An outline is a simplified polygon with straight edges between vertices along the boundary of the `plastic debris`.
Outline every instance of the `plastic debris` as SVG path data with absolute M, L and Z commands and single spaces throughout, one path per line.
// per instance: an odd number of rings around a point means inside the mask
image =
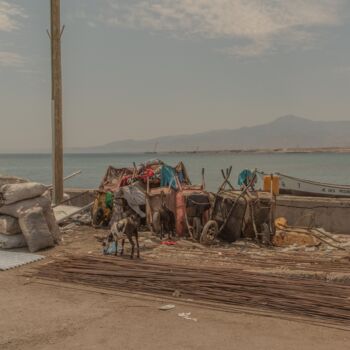
M 160 306 L 158 309 L 162 311 L 168 311 L 174 309 L 176 306 L 172 304 L 165 304 L 167 305 Z
M 175 245 L 176 245 L 176 242 L 172 241 L 162 241 L 161 244 L 164 245 L 170 246 Z
M 181 296 L 181 292 L 179 290 L 175 290 L 172 294 L 173 297 L 179 298 Z
M 186 312 L 188 313 L 182 312 L 184 313 L 179 313 L 178 316 L 183 318 L 187 320 L 192 320 L 192 321 L 196 322 L 199 320 L 196 318 L 192 318 L 191 316 L 191 312 Z

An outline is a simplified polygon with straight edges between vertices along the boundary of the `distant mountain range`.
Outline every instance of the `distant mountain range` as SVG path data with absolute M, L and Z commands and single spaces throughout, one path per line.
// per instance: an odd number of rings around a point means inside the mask
M 314 121 L 291 115 L 281 117 L 272 122 L 261 125 L 228 130 L 217 130 L 189 135 L 166 136 L 145 140 L 123 140 L 117 141 L 96 147 L 88 148 L 70 149 L 69 152 L 90 153 L 120 153 L 153 152 L 156 143 L 158 152 L 207 151 L 241 150 L 303 148 L 350 147 L 350 121 L 336 121 L 332 122 Z

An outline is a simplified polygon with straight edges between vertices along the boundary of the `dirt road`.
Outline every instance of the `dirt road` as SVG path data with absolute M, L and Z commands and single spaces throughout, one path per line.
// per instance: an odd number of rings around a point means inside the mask
M 311 325 L 307 323 L 240 313 L 224 312 L 196 306 L 190 303 L 184 304 L 175 302 L 176 308 L 169 311 L 160 311 L 157 307 L 170 302 L 164 299 L 140 297 L 130 294 L 130 296 L 93 290 L 75 285 L 71 287 L 46 284 L 23 276 L 33 265 L 0 273 L 0 350 L 32 350 L 55 349 L 59 350 L 130 349 L 150 350 L 161 349 L 238 349 L 243 350 L 256 349 L 283 350 L 324 349 L 348 349 L 350 338 L 350 332 L 329 327 Z M 61 256 L 75 251 L 88 254 L 92 249 L 96 253 L 101 249 L 91 237 L 86 241 L 81 239 L 82 232 L 65 238 L 65 244 L 48 252 L 49 258 L 35 264 L 46 264 L 53 256 Z M 197 322 L 179 317 L 181 312 L 191 312 L 191 317 L 196 318 Z
M 92 350 L 97 349 L 141 349 L 145 350 L 164 349 L 279 349 L 339 349 L 347 349 L 350 339 L 349 332 L 279 319 L 209 310 L 188 305 L 177 305 L 175 309 L 170 311 L 159 311 L 158 307 L 168 301 L 164 300 L 150 300 L 96 293 L 82 290 L 65 288 L 28 282 L 25 278 L 16 276 L 11 272 L 1 273 L 0 306 L 0 348 L 4 350 L 80 349 Z M 186 320 L 177 315 L 182 312 L 189 312 L 199 321 Z

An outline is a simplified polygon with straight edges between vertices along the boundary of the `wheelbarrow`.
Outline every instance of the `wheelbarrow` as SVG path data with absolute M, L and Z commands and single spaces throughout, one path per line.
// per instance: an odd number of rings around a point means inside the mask
M 177 195 L 177 223 L 178 231 L 180 231 L 182 236 L 189 235 L 193 240 L 200 241 L 201 236 L 203 227 L 208 220 L 209 216 L 210 202 L 209 193 L 201 188 L 196 188 L 192 186 L 181 190 Z
M 253 176 L 249 183 L 240 191 L 236 191 L 229 180 L 232 172 L 232 167 L 226 169 L 226 174 L 223 169 L 221 171 L 224 181 L 215 195 L 215 199 L 212 208 L 209 220 L 205 225 L 202 231 L 200 243 L 210 245 L 219 237 L 229 242 L 233 242 L 241 237 L 245 223 L 245 217 L 247 212 L 248 204 L 247 194 L 252 187 L 253 182 L 257 180 L 255 176 Z

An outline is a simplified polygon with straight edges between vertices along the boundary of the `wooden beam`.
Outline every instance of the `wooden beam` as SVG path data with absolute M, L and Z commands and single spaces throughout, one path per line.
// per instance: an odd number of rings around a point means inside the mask
M 52 169 L 53 185 L 53 200 L 54 204 L 59 204 L 63 199 L 63 145 L 62 110 L 62 79 L 61 56 L 61 33 L 62 35 L 60 20 L 60 0 L 51 0 L 51 32 L 50 36 L 51 40 L 51 63 L 52 85 L 52 126 L 53 130 L 52 137 L 53 137 L 52 144 L 52 161 L 53 165 Z

